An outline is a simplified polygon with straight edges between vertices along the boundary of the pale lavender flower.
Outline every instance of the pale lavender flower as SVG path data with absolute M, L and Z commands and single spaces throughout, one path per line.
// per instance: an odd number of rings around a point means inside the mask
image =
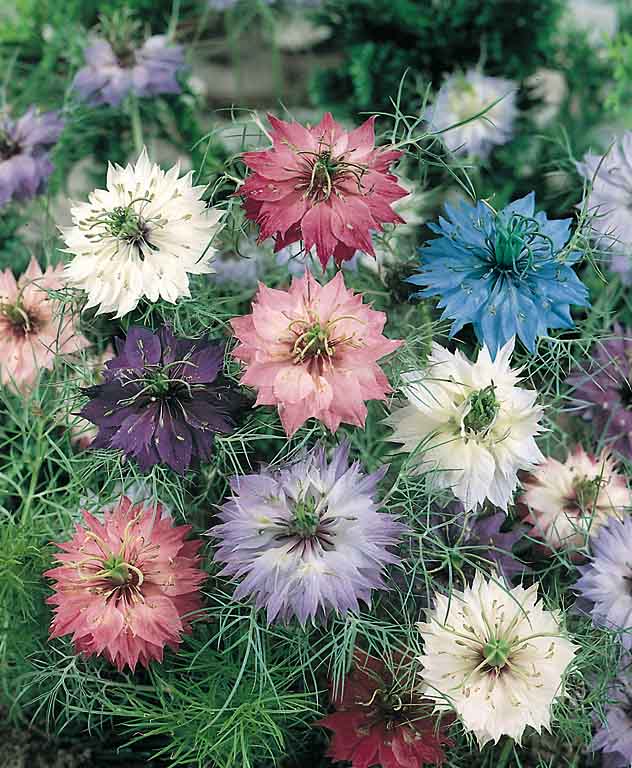
M 374 474 L 364 475 L 358 462 L 349 465 L 349 447 L 346 443 L 337 447 L 329 463 L 320 445 L 294 463 L 279 469 L 264 469 L 258 474 L 234 478 L 231 483 L 233 495 L 221 508 L 219 517 L 222 522 L 208 533 L 220 542 L 214 560 L 226 564 L 220 574 L 241 581 L 235 592 L 235 599 L 254 598 L 257 608 L 266 608 L 268 622 L 279 620 L 286 622 L 296 616 L 303 626 L 308 620 L 325 619 L 332 611 L 341 614 L 359 610 L 359 600 L 370 605 L 372 589 L 385 589 L 384 566 L 401 562 L 388 548 L 396 545 L 406 526 L 387 513 L 380 513 L 376 495 L 377 484 L 385 474 L 386 466 Z
M 156 35 L 145 40 L 140 47 L 116 51 L 107 39 L 96 38 L 85 50 L 86 65 L 76 74 L 72 85 L 82 99 L 93 106 L 107 104 L 117 107 L 130 92 L 140 97 L 168 94 L 180 93 L 181 88 L 176 76 L 184 66 L 184 52 L 182 46 L 172 44 L 165 35 Z
M 632 218 L 630 214 L 630 206 L 632 202 L 632 131 L 627 131 L 611 148 L 605 156 L 589 153 L 585 155 L 582 162 L 577 164 L 578 171 L 591 186 L 586 203 L 588 212 L 591 216 L 591 225 L 597 246 L 611 251 L 611 269 L 620 274 L 624 282 L 628 284 L 632 283 Z
M 57 141 L 63 129 L 63 121 L 57 112 L 39 113 L 32 105 L 25 114 L 16 121 L 0 114 L 0 208 L 12 200 L 25 200 L 33 197 L 42 191 L 54 168 L 49 158 L 49 150 Z
M 605 721 L 596 719 L 599 726 L 591 745 L 592 750 L 602 752 L 602 767 L 607 768 L 628 768 L 632 763 L 632 659 L 629 654 L 624 653 L 620 661 L 619 674 L 609 686 L 607 692 L 607 702 L 605 706 Z
M 618 631 L 623 646 L 628 650 L 632 650 L 632 562 L 630 555 L 632 548 L 632 518 L 628 517 L 622 520 L 613 519 L 601 528 L 592 545 L 592 557 L 588 565 L 579 567 L 581 578 L 576 582 L 575 589 L 579 596 L 577 608 L 591 616 L 595 626 L 599 626 Z

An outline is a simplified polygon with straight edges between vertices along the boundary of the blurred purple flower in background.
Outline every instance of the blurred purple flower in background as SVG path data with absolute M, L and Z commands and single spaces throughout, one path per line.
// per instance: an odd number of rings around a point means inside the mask
M 184 51 L 182 46 L 172 44 L 167 36 L 155 35 L 147 39 L 137 48 L 119 46 L 118 50 L 106 39 L 96 38 L 85 50 L 86 65 L 76 73 L 72 86 L 78 93 L 81 99 L 94 106 L 106 104 L 117 107 L 129 93 L 133 93 L 140 97 L 181 93 L 181 88 L 176 76 L 184 67 Z
M 626 458 L 632 458 L 632 330 L 615 323 L 612 338 L 596 343 L 586 368 L 574 371 L 567 381 L 574 387 L 573 398 L 576 407 L 588 419 L 592 421 L 597 439 L 603 437 L 606 449 L 616 451 Z
M 54 169 L 49 157 L 48 151 L 57 141 L 63 129 L 63 121 L 57 112 L 39 113 L 33 105 L 22 117 L 16 120 L 0 115 L 0 208 L 12 200 L 24 200 L 32 198 L 43 190 L 46 182 Z

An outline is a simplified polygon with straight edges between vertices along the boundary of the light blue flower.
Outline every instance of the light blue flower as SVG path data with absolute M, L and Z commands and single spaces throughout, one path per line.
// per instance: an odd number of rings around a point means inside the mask
M 440 235 L 421 249 L 421 270 L 407 280 L 423 288 L 414 295 L 421 297 L 439 296 L 444 318 L 453 319 L 450 335 L 454 335 L 468 323 L 472 324 L 479 342 L 487 345 L 492 356 L 513 336 L 518 336 L 529 351 L 533 351 L 536 338 L 547 334 L 548 329 L 569 329 L 574 327 L 570 305 L 589 307 L 588 291 L 571 267 L 581 258 L 580 252 L 564 250 L 570 238 L 570 219 L 548 220 L 545 213 L 535 211 L 534 192 L 495 213 L 486 203 L 479 202 L 474 206 L 464 203 L 457 207 L 446 205 L 447 218 L 440 217 L 438 225 L 429 225 L 432 231 Z

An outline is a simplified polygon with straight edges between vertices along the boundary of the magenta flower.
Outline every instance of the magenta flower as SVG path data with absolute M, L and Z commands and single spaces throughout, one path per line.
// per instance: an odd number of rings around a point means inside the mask
M 310 128 L 295 122 L 288 123 L 269 115 L 273 146 L 268 150 L 244 153 L 243 160 L 252 171 L 241 188 L 247 217 L 259 225 L 259 242 L 274 237 L 276 251 L 301 240 L 307 253 L 314 247 L 324 269 L 332 256 L 338 264 L 353 257 L 357 250 L 375 255 L 370 233 L 382 230 L 385 223 L 403 223 L 403 219 L 391 208 L 392 203 L 408 194 L 390 171 L 391 165 L 402 155 L 399 151 L 375 148 L 374 117 L 358 128 L 348 133 L 328 112 L 317 126 Z
M 234 594 L 236 600 L 252 597 L 257 607 L 266 609 L 268 622 L 279 620 L 286 622 L 296 616 L 303 626 L 308 620 L 325 619 L 332 611 L 341 614 L 358 611 L 360 600 L 370 605 L 372 590 L 386 588 L 383 571 L 386 565 L 400 562 L 390 551 L 407 527 L 388 514 L 380 513 L 376 495 L 377 484 L 385 473 L 386 467 L 371 475 L 364 475 L 358 463 L 349 464 L 347 443 L 337 447 L 329 463 L 321 446 L 294 463 L 275 470 L 263 469 L 259 474 L 233 478 L 231 485 L 233 496 L 220 508 L 219 517 L 222 522 L 208 532 L 219 544 L 214 560 L 225 564 L 220 574 L 241 581 Z
M 258 390 L 256 405 L 276 405 L 287 435 L 291 436 L 310 417 L 318 418 L 334 433 L 342 422 L 363 427 L 367 413 L 365 400 L 385 400 L 391 388 L 377 361 L 399 347 L 403 342 L 388 339 L 381 334 L 387 317 L 363 304 L 362 297 L 347 289 L 341 272 L 324 286 L 319 285 L 309 271 L 303 278 L 294 279 L 288 291 L 271 289 L 260 283 L 251 314 L 231 320 L 235 335 L 241 343 L 231 353 L 247 365 L 241 382 Z

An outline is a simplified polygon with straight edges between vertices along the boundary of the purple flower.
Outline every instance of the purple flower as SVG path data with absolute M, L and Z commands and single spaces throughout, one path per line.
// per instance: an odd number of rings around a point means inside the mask
M 632 518 L 627 517 L 623 520 L 612 519 L 602 527 L 593 541 L 591 561 L 586 565 L 579 568 L 581 575 L 575 586 L 575 590 L 578 594 L 577 609 L 590 615 L 594 625 L 621 632 L 620 640 L 627 650 L 632 650 L 632 632 L 627 630 L 632 630 L 632 560 L 630 556 L 632 549 Z
M 386 467 L 371 475 L 364 475 L 358 462 L 349 465 L 349 446 L 345 443 L 336 448 L 329 463 L 321 445 L 294 462 L 279 469 L 264 469 L 258 474 L 233 478 L 231 484 L 233 495 L 221 508 L 219 517 L 222 522 L 208 532 L 220 542 L 214 559 L 225 564 L 221 574 L 242 580 L 234 594 L 236 600 L 253 596 L 258 609 L 266 607 L 268 623 L 276 619 L 287 622 L 295 615 L 303 626 L 308 620 L 323 619 L 332 611 L 341 614 L 358 611 L 360 600 L 370 605 L 371 590 L 387 588 L 382 574 L 385 565 L 401 562 L 387 547 L 395 546 L 407 527 L 388 514 L 378 512 L 379 505 L 375 497 L 377 485 L 385 473 Z
M 498 572 L 507 582 L 528 571 L 528 567 L 513 554 L 513 547 L 522 539 L 528 527 L 519 523 L 507 532 L 500 531 L 508 516 L 501 511 L 485 516 L 466 514 L 460 501 L 452 501 L 443 511 L 432 514 L 430 522 L 432 531 L 440 536 L 444 543 L 451 551 L 451 560 L 459 565 L 465 559 L 476 562 L 479 567 L 486 564 L 495 566 Z
M 598 343 L 591 354 L 591 361 L 585 370 L 576 371 L 569 378 L 569 383 L 574 386 L 574 402 L 587 418 L 591 419 L 598 436 L 604 436 L 607 449 L 616 451 L 628 458 L 632 458 L 632 331 L 623 328 L 617 324 L 614 328 L 614 338 Z
M 119 339 L 115 343 L 117 355 L 106 363 L 102 383 L 84 390 L 91 399 L 80 415 L 97 425 L 100 430 L 90 448 L 120 449 L 127 456 L 135 458 L 142 470 L 146 471 L 158 464 L 165 464 L 182 475 L 195 460 L 209 460 L 215 432 L 230 433 L 234 425 L 233 414 L 238 404 L 238 398 L 219 378 L 223 360 L 223 346 L 203 341 L 176 338 L 167 325 L 156 332 L 140 327 L 131 327 L 124 342 Z
M 595 751 L 602 751 L 602 765 L 606 768 L 628 768 L 632 763 L 632 658 L 627 653 L 622 656 L 618 675 L 608 688 L 607 695 L 608 700 L 605 707 L 605 722 L 596 719 L 599 727 L 592 741 L 591 748 Z
M 86 65 L 78 71 L 72 84 L 83 100 L 94 106 L 105 104 L 117 107 L 130 92 L 142 97 L 173 93 L 180 93 L 181 89 L 176 76 L 184 64 L 184 54 L 182 46 L 171 44 L 166 36 L 159 35 L 148 38 L 137 50 L 130 46 L 126 51 L 122 47 L 116 52 L 111 43 L 104 39 L 97 38 L 85 50 Z
M 48 178 L 54 169 L 50 161 L 48 151 L 57 141 L 63 129 L 63 122 L 57 112 L 38 113 L 35 107 L 31 106 L 25 114 L 16 121 L 0 116 L 0 208 L 12 200 L 25 200 L 33 197 L 42 191 Z

